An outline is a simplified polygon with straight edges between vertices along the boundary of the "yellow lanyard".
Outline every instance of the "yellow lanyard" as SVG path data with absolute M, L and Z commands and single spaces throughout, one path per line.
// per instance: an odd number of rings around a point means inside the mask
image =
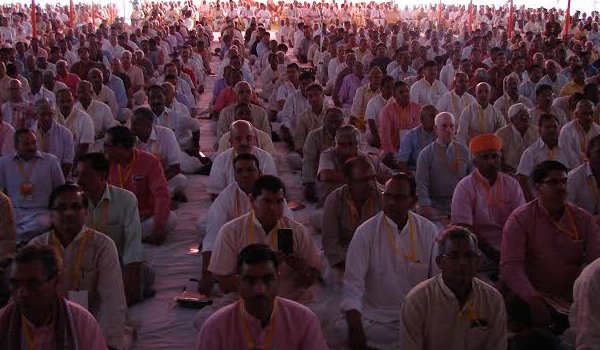
M 385 228 L 390 247 L 396 255 L 402 256 L 405 260 L 416 263 L 420 262 L 417 258 L 416 248 L 415 225 L 412 217 L 409 213 L 407 222 L 409 230 L 409 237 L 411 248 L 411 253 L 407 255 L 403 253 L 396 243 L 395 239 L 390 226 L 385 215 L 382 218 L 384 228 Z M 400 231 L 400 228 L 397 229 Z
M 255 212 L 251 211 L 248 216 L 247 223 L 248 227 L 249 237 L 250 244 L 255 243 L 261 243 L 256 240 L 254 229 L 254 213 Z M 277 234 L 273 234 L 270 241 L 269 245 L 272 249 L 276 249 L 277 239 Z M 278 229 L 284 227 L 282 220 L 281 218 L 271 232 L 273 231 L 277 232 Z M 265 236 L 270 234 L 265 232 Z
M 117 165 L 117 169 L 120 183 L 119 187 L 124 188 L 127 181 L 130 176 L 133 169 L 135 165 L 137 158 L 137 154 L 135 150 L 133 150 L 133 158 L 131 162 L 125 167 L 125 173 L 123 176 L 123 170 L 121 165 L 119 164 Z
M 583 155 L 586 152 L 588 137 L 586 133 L 581 126 L 577 123 L 576 130 L 578 131 L 580 138 L 579 143 L 580 151 Z
M 495 201 L 501 208 L 504 204 L 504 201 L 502 197 L 502 178 L 499 176 L 497 176 L 495 184 L 495 194 L 490 185 L 483 177 L 477 169 L 474 173 L 476 180 L 483 188 L 486 193 L 487 197 L 487 205 L 492 205 Z
M 452 92 L 451 95 L 451 100 L 454 110 L 455 111 L 460 112 L 461 110 L 458 105 L 457 98 L 457 94 L 454 92 Z M 461 98 L 461 103 L 462 101 L 462 96 Z
M 48 138 L 49 130 L 47 134 L 38 126 L 37 132 L 35 133 L 39 136 L 40 144 L 40 149 L 44 152 L 48 152 Z
M 25 316 L 21 315 L 21 326 L 27 350 L 35 350 L 35 337 L 34 335 L 29 328 L 25 318 Z
M 80 241 L 79 247 L 74 265 L 71 274 L 72 280 L 75 284 L 75 285 L 78 290 L 80 286 L 81 276 L 81 268 L 83 257 L 85 252 L 85 248 L 88 237 L 92 235 L 92 230 L 88 228 L 83 234 L 83 236 Z M 60 251 L 61 246 L 60 242 L 56 236 L 54 230 L 51 234 L 52 244 Z
M 578 230 L 574 219 L 572 215 L 571 210 L 568 204 L 565 204 L 565 213 L 572 229 L 568 230 L 564 228 L 556 221 L 548 215 L 549 219 L 557 230 L 565 234 L 574 241 L 579 241 L 580 239 Z
M 18 160 L 17 165 L 20 175 L 24 178 L 24 182 L 29 183 L 30 181 L 31 175 L 34 169 L 38 159 L 37 156 L 32 160 L 31 165 L 28 170 L 27 172 L 24 166 L 28 163 L 23 160 Z
M 478 327 L 482 327 L 477 314 L 474 309 L 473 305 L 472 300 L 468 300 L 461 311 L 459 312 L 458 317 L 462 317 L 465 316 L 472 322 L 470 323 L 475 323 Z
M 98 231 L 106 234 L 105 230 L 108 219 L 108 215 L 110 204 L 108 200 L 104 199 L 102 203 L 102 208 L 100 220 L 96 220 L 95 218 L 94 211 L 90 208 L 89 212 L 90 218 L 90 228 L 92 228 Z
M 351 227 L 354 231 L 357 227 L 357 220 L 361 224 L 361 214 L 356 205 L 356 201 L 354 199 L 351 191 L 349 189 L 349 197 L 348 214 L 350 218 L 351 222 Z M 370 197 L 367 201 L 369 207 L 368 216 L 370 217 L 373 212 L 373 197 Z
M 238 312 L 239 320 L 241 324 L 244 337 L 247 343 L 249 349 L 256 349 L 257 345 L 254 340 L 250 332 L 248 324 L 244 316 L 244 303 L 241 299 L 238 304 Z M 265 338 L 265 346 L 260 348 L 266 350 L 271 349 L 273 340 L 275 324 L 275 317 L 278 305 L 277 300 L 275 298 L 273 308 L 271 316 L 268 327 L 268 332 Z M 260 336 L 259 338 L 259 344 L 260 342 Z
M 240 190 L 238 189 L 236 189 L 236 193 L 235 210 L 235 218 L 239 217 L 241 213 L 241 207 Z
M 435 150 L 439 157 L 445 165 L 451 172 L 456 173 L 458 170 L 459 165 L 461 160 L 460 155 L 460 153 L 456 144 L 457 143 L 452 143 L 452 145 L 454 153 L 454 159 L 451 164 L 447 161 L 446 152 L 442 147 L 442 145 L 436 142 L 435 145 Z
M 594 176 L 592 175 L 587 178 L 587 185 L 590 192 L 590 195 L 593 196 L 594 204 L 594 212 L 591 214 L 595 215 L 598 211 L 598 189 L 595 183 Z
M 554 160 L 555 158 L 555 152 L 553 148 L 549 148 L 548 146 L 548 160 Z
M 485 123 L 484 112 L 482 107 L 478 105 L 476 105 L 477 110 L 478 114 L 479 124 L 480 133 L 485 133 Z

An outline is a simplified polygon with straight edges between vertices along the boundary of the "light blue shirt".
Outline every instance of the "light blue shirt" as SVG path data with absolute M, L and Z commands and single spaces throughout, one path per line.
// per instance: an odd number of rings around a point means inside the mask
M 112 74 L 111 73 L 107 86 L 115 93 L 118 107 L 122 109 L 127 107 L 127 96 L 123 81 L 118 77 Z
M 417 126 L 404 135 L 402 138 L 398 156 L 398 161 L 407 163 L 409 168 L 413 171 L 416 169 L 416 163 L 420 152 L 424 148 L 435 140 L 435 136 L 433 132 L 426 133 L 420 126 Z

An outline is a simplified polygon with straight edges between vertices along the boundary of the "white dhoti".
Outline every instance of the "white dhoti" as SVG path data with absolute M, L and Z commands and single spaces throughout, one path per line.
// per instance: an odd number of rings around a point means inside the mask
M 203 166 L 199 158 L 195 157 L 193 157 L 184 152 L 181 152 L 181 158 L 180 169 L 182 173 L 187 174 L 192 174 L 194 173 Z
M 167 187 L 171 197 L 176 193 L 183 193 L 187 187 L 189 182 L 187 177 L 181 173 L 179 173 L 167 181 Z
M 367 339 L 367 346 L 381 350 L 393 350 L 398 349 L 399 331 L 399 320 L 395 321 L 396 322 L 384 323 L 364 318 L 362 318 L 362 323 L 365 335 Z M 339 335 L 339 339 L 344 339 L 344 344 L 340 344 L 341 348 L 345 349 L 348 337 L 348 330 L 346 316 L 341 316 L 336 323 L 335 327 Z
M 142 230 L 142 238 L 146 238 L 154 234 L 156 227 L 154 217 L 151 217 L 141 222 Z M 165 229 L 167 234 L 171 232 L 175 229 L 177 222 L 177 215 L 172 211 L 170 211 L 169 216 L 165 224 Z
M 16 236 L 17 242 L 27 237 L 30 239 L 37 235 L 49 230 L 52 226 L 50 214 L 49 210 L 45 208 L 14 208 L 15 212 L 16 228 Z

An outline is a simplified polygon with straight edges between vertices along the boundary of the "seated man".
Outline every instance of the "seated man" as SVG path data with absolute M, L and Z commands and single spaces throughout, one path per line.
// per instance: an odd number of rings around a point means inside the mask
M 344 176 L 346 180 L 346 184 L 332 192 L 325 201 L 323 212 L 322 233 L 322 239 L 323 249 L 330 266 L 340 271 L 344 271 L 348 247 L 356 229 L 364 222 L 380 211 L 382 205 L 377 183 L 375 170 L 369 158 L 361 155 L 347 159 L 344 165 Z
M 220 154 L 214 159 L 207 185 L 207 192 L 211 194 L 215 197 L 228 185 L 234 182 L 233 160 L 237 154 L 248 153 L 254 154 L 259 159 L 260 169 L 263 174 L 268 175 L 276 175 L 277 173 L 273 157 L 268 153 L 257 147 L 253 146 L 255 136 L 253 132 L 254 128 L 248 121 L 242 120 L 238 120 L 231 124 L 230 131 L 230 142 L 232 147 L 226 151 Z
M 30 239 L 47 230 L 51 227 L 50 213 L 47 208 L 48 200 L 53 189 L 65 183 L 65 179 L 58 160 L 54 155 L 37 151 L 37 139 L 33 131 L 26 129 L 18 129 L 14 135 L 15 154 L 6 155 L 0 158 L 0 187 L 10 198 L 15 212 L 17 241 L 25 243 Z
M 507 326 L 504 302 L 500 293 L 493 287 L 475 277 L 479 261 L 480 253 L 476 236 L 463 227 L 450 227 L 442 235 L 438 243 L 436 262 L 442 273 L 413 288 L 405 298 L 401 311 L 399 343 L 404 350 L 468 349 L 507 350 Z
M 0 192 L 0 261 L 14 253 L 16 248 L 16 233 L 15 214 L 9 197 L 4 194 L 5 193 Z
M 299 77 L 299 87 L 285 102 L 281 110 L 278 114 L 278 119 L 281 123 L 280 131 L 282 139 L 288 144 L 293 147 L 294 142 L 292 134 L 293 136 L 296 130 L 298 119 L 298 115 L 308 108 L 310 107 L 307 97 L 306 88 L 315 82 L 315 78 L 312 72 L 302 72 Z
M 517 103 L 508 108 L 508 118 L 510 123 L 506 126 L 499 129 L 495 134 L 502 140 L 501 161 L 501 168 L 502 172 L 512 175 L 516 173 L 517 167 L 522 155 L 527 148 L 539 138 L 538 134 L 537 127 L 531 124 L 531 120 L 527 106 L 521 103 Z
M 266 244 L 250 244 L 241 250 L 237 258 L 235 278 L 239 287 L 240 300 L 219 310 L 208 319 L 201 328 L 197 340 L 196 349 L 200 350 L 211 349 L 243 349 L 247 346 L 254 348 L 277 348 L 295 350 L 322 350 L 328 348 L 323 335 L 319 321 L 315 314 L 306 307 L 296 302 L 278 296 L 278 288 L 282 279 L 280 272 L 286 266 L 280 266 L 278 254 L 270 250 Z M 237 325 L 240 319 L 245 327 L 231 327 L 232 323 Z
M 305 93 L 310 106 L 299 114 L 295 116 L 296 120 L 296 127 L 294 137 L 294 150 L 299 153 L 302 154 L 303 149 L 307 136 L 309 132 L 323 126 L 324 116 L 327 110 L 327 107 L 324 102 L 324 94 L 323 87 L 318 84 L 314 83 L 306 87 Z
M 597 326 L 600 321 L 600 310 L 597 296 L 600 291 L 600 259 L 596 259 L 584 268 L 579 276 L 575 281 L 573 289 L 573 302 L 570 309 L 569 317 L 570 329 L 566 331 L 563 338 L 565 345 L 575 349 L 594 349 L 598 347 L 600 336 L 600 328 Z
M 583 209 L 566 202 L 567 169 L 562 163 L 555 161 L 544 161 L 535 167 L 532 176 L 537 195 L 536 199 L 520 207 L 511 214 L 504 228 L 502 238 L 500 268 L 500 280 L 513 293 L 506 293 L 508 314 L 518 323 L 526 327 L 549 327 L 558 334 L 564 330 L 566 319 L 555 312 L 555 308 L 568 309 L 571 302 L 573 285 L 582 268 L 600 256 L 600 243 L 597 226 L 593 217 Z
M 420 125 L 407 132 L 402 138 L 398 154 L 398 169 L 404 172 L 416 171 L 417 159 L 421 151 L 435 140 L 434 123 L 434 118 L 438 113 L 435 107 L 431 105 L 426 105 L 421 108 L 420 117 Z
M 366 129 L 365 113 L 369 100 L 379 93 L 381 83 L 383 76 L 382 72 L 378 67 L 374 67 L 369 71 L 368 81 L 369 82 L 357 88 L 350 111 L 350 124 L 354 125 L 363 133 Z M 345 78 L 349 80 L 353 78 Z
M 109 237 L 84 225 L 87 211 L 87 202 L 78 186 L 71 184 L 65 184 L 54 189 L 49 199 L 48 206 L 51 211 L 53 230 L 45 233 L 32 240 L 28 245 L 52 245 L 60 253 L 64 263 L 65 271 L 59 275 L 58 288 L 59 294 L 89 310 L 97 319 L 107 344 L 110 348 L 121 349 L 123 345 L 124 330 L 127 307 L 124 293 L 118 254 L 115 244 Z
M 77 102 L 74 107 L 84 112 L 92 118 L 95 135 L 95 143 L 90 147 L 90 151 L 98 152 L 103 151 L 103 144 L 106 132 L 109 128 L 118 124 L 114 117 L 110 107 L 104 103 L 96 99 L 93 99 L 93 93 L 92 84 L 89 82 L 84 80 L 79 82 L 77 86 Z
M 150 289 L 152 282 L 153 273 L 143 261 L 143 257 L 141 237 L 141 226 L 138 209 L 137 200 L 133 193 L 107 183 L 109 164 L 103 153 L 89 153 L 81 157 L 77 167 L 77 182 L 88 199 L 88 214 L 85 225 L 109 236 L 115 243 L 119 256 L 120 264 L 123 271 L 123 281 L 126 299 L 129 305 L 142 300 L 153 293 Z
M 219 284 L 219 288 L 222 293 L 227 294 L 220 302 L 229 303 L 234 299 L 240 287 L 239 281 L 236 277 L 236 258 L 243 248 L 254 243 L 266 243 L 273 249 L 277 248 L 278 230 L 288 228 L 292 230 L 293 240 L 293 253 L 287 255 L 280 252 L 279 256 L 283 262 L 280 272 L 280 283 L 277 295 L 305 304 L 310 302 L 314 299 L 313 287 L 317 280 L 320 264 L 319 255 L 315 244 L 304 226 L 284 215 L 285 186 L 281 180 L 274 176 L 264 175 L 255 182 L 250 195 L 251 211 L 233 220 L 222 226 L 215 240 L 208 269 Z M 215 309 L 216 305 L 212 308 L 206 308 L 198 313 L 196 325 L 200 327 L 207 315 Z
M 597 224 L 600 211 L 600 199 L 598 185 L 600 182 L 600 135 L 592 138 L 589 142 L 585 154 L 587 161 L 578 167 L 572 170 L 568 173 L 569 181 L 567 185 L 567 200 L 572 203 L 582 208 L 595 217 Z
M 137 139 L 135 145 L 136 148 L 154 155 L 161 161 L 163 168 L 170 196 L 175 200 L 186 202 L 187 198 L 184 193 L 188 183 L 187 177 L 181 173 L 181 152 L 174 133 L 171 129 L 154 124 L 155 116 L 151 109 L 144 107 L 139 107 L 133 111 L 131 126 L 131 130 Z
M 9 268 L 9 282 L 12 298 L 8 305 L 0 310 L 0 348 L 5 349 L 19 349 L 23 348 L 49 349 L 53 348 L 66 349 L 77 348 L 95 350 L 108 350 L 98 323 L 94 317 L 82 307 L 74 302 L 66 299 L 58 293 L 62 268 L 62 262 L 56 249 L 49 246 L 31 246 L 24 249 L 17 254 Z M 27 289 L 27 293 L 22 292 Z
M 377 160 L 372 158 L 358 150 L 358 145 L 360 134 L 357 128 L 351 125 L 344 125 L 336 133 L 334 146 L 322 152 L 319 161 L 319 165 L 317 174 L 317 178 L 320 182 L 319 199 L 322 204 L 331 192 L 345 184 L 346 180 L 344 176 L 344 165 L 347 160 L 358 155 L 362 155 L 371 159 L 373 165 L 375 169 L 377 181 L 383 184 L 388 180 L 392 173 L 390 169 L 382 163 Z
M 442 112 L 435 117 L 435 132 L 437 136 L 436 141 L 423 148 L 418 157 L 416 169 L 417 195 L 423 216 L 431 220 L 444 221 L 450 216 L 452 196 L 457 185 L 461 179 L 471 173 L 473 166 L 471 154 L 465 146 L 453 140 L 455 128 L 455 120 L 453 115 L 447 112 Z
M 275 149 L 270 134 L 268 134 L 253 125 L 255 136 L 256 136 L 254 140 L 253 145 L 264 150 L 273 156 L 275 156 Z M 253 121 L 251 105 L 246 103 L 239 103 L 235 105 L 235 120 L 245 120 L 253 124 Z M 217 154 L 223 152 L 232 147 L 230 141 L 230 135 L 228 130 L 218 141 L 218 147 Z
M 500 257 L 499 254 L 503 228 L 509 215 L 517 208 L 525 203 L 524 197 L 518 181 L 500 171 L 500 151 L 502 147 L 502 140 L 494 134 L 483 134 L 472 138 L 469 147 L 472 154 L 476 169 L 468 176 L 464 178 L 457 184 L 452 198 L 451 215 L 452 224 L 468 227 L 478 237 L 479 247 L 487 258 L 491 260 L 492 266 L 482 266 L 483 271 L 495 274 Z M 495 279 L 495 275 L 490 278 Z
M 302 179 L 304 187 L 304 197 L 311 202 L 316 202 L 319 198 L 316 190 L 317 172 L 321 153 L 334 145 L 335 135 L 342 125 L 344 120 L 343 112 L 338 108 L 334 107 L 327 110 L 324 117 L 323 126 L 313 130 L 308 133 L 303 149 L 302 164 Z
M 398 310 L 402 305 L 404 298 L 413 287 L 436 274 L 437 269 L 434 263 L 434 252 L 437 236 L 437 228 L 432 222 L 410 211 L 416 203 L 416 182 L 412 176 L 404 173 L 397 173 L 386 183 L 383 195 L 383 210 L 362 224 L 352 238 L 347 253 L 352 259 L 346 259 L 342 298 L 340 306 L 343 316 L 335 325 L 351 349 L 363 349 L 370 347 L 384 350 L 398 348 L 399 323 L 400 316 Z
M 600 134 L 600 125 L 594 122 L 593 118 L 594 114 L 594 104 L 589 100 L 582 100 L 577 103 L 574 113 L 574 119 L 566 124 L 561 128 L 559 136 L 559 144 L 569 149 L 571 155 L 575 157 L 574 161 L 576 166 L 578 166 L 585 161 L 585 154 L 588 141 L 592 138 Z
M 437 102 L 436 107 L 439 112 L 448 112 L 457 118 L 459 117 L 464 109 L 472 103 L 476 103 L 476 98 L 467 92 L 469 80 L 468 74 L 462 71 L 456 71 L 453 84 L 454 88 L 450 91 L 441 96 Z
M 379 128 L 378 132 L 381 139 L 381 153 L 380 157 L 385 164 L 391 167 L 395 167 L 397 155 L 400 148 L 401 140 L 402 135 L 418 125 L 421 106 L 415 103 L 410 101 L 409 89 L 408 84 L 402 81 L 398 81 L 394 85 L 393 95 L 394 99 L 389 101 L 381 111 L 379 118 Z
M 35 106 L 37 121 L 33 124 L 31 129 L 35 131 L 38 143 L 38 148 L 43 152 L 53 154 L 59 160 L 63 174 L 66 178 L 70 173 L 74 160 L 74 143 L 71 131 L 56 121 L 54 117 L 56 112 L 54 106 L 44 98 L 37 101 Z
M 252 124 L 257 128 L 269 135 L 271 134 L 271 128 L 266 110 L 262 106 L 250 102 L 250 93 L 251 89 L 247 82 L 239 82 L 236 86 L 235 92 L 236 94 L 236 103 L 233 104 L 223 109 L 219 115 L 217 129 L 216 139 L 219 140 L 222 136 L 224 134 L 229 131 L 230 126 L 235 120 L 235 104 L 244 103 L 250 105 L 252 120 Z
M 569 150 L 559 143 L 559 120 L 555 115 L 549 114 L 544 114 L 539 117 L 539 122 L 538 127 L 540 138 L 529 146 L 523 153 L 516 171 L 517 177 L 527 201 L 531 201 L 534 197 L 531 183 L 529 178 L 535 167 L 542 162 L 546 160 L 555 160 L 561 162 L 569 169 L 573 169 L 576 167 L 575 162 L 579 160 L 574 157 Z
M 563 111 L 560 109 L 553 106 L 553 99 L 552 86 L 545 84 L 538 84 L 535 91 L 536 95 L 536 104 L 530 111 L 531 120 L 533 125 L 538 125 L 540 117 L 544 114 L 550 114 L 556 116 L 559 123 L 559 127 L 562 128 L 568 121 Z
M 115 126 L 107 131 L 107 138 L 105 142 L 106 155 L 110 163 L 110 168 L 108 178 L 110 184 L 132 192 L 136 195 L 142 228 L 142 237 L 145 242 L 155 244 L 162 244 L 166 238 L 167 234 L 173 231 L 176 225 L 177 215 L 170 210 L 171 202 L 166 180 L 160 160 L 152 154 L 142 151 L 134 147 L 135 137 L 131 130 L 123 126 Z
M 456 140 L 466 146 L 467 146 L 474 137 L 486 133 L 494 133 L 499 129 L 507 125 L 506 121 L 500 110 L 490 104 L 491 89 L 490 85 L 484 82 L 477 85 L 475 94 L 476 102 L 471 104 L 464 109 L 461 114 L 458 121 L 458 126 Z
M 509 122 L 509 117 L 508 112 L 510 108 L 514 105 L 519 104 L 523 104 L 525 108 L 529 109 L 533 108 L 533 103 L 527 97 L 520 95 L 518 90 L 519 78 L 516 73 L 511 73 L 504 78 L 503 82 L 504 94 L 497 99 L 494 103 L 494 107 L 496 107 L 503 115 L 506 121 Z
M 56 103 L 58 108 L 56 118 L 71 131 L 75 145 L 75 163 L 79 157 L 92 149 L 95 143 L 95 133 L 93 120 L 89 115 L 80 109 L 75 107 L 73 97 L 70 90 L 64 89 L 56 93 Z

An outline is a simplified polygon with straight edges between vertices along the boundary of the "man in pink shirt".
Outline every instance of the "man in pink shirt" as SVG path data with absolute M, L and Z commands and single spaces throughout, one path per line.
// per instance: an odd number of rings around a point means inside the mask
M 175 229 L 177 217 L 175 213 L 170 211 L 171 199 L 167 187 L 167 183 L 160 160 L 152 154 L 134 148 L 135 137 L 129 128 L 122 126 L 114 126 L 107 131 L 107 138 L 104 145 L 106 153 L 110 163 L 108 182 L 113 185 L 132 192 L 137 196 L 140 217 L 142 226 L 142 236 L 144 242 L 154 244 L 163 244 L 167 234 Z
M 73 96 L 76 96 L 76 89 L 78 84 L 81 80 L 77 74 L 68 71 L 68 64 L 66 60 L 59 60 L 56 64 L 56 81 L 60 82 L 64 84 L 68 87 L 71 92 Z
M 573 286 L 583 267 L 600 256 L 600 241 L 597 226 L 593 217 L 586 211 L 566 201 L 567 192 L 568 170 L 562 163 L 555 161 L 544 161 L 535 167 L 532 177 L 537 194 L 537 198 L 514 211 L 509 218 L 504 228 L 501 247 L 500 274 L 500 281 L 511 290 L 506 296 L 508 315 L 524 326 L 548 327 L 559 334 L 568 324 L 564 315 L 559 315 L 558 311 L 568 311 L 572 298 Z
M 9 284 L 12 297 L 7 306 L 0 310 L 0 349 L 75 349 L 106 350 L 107 347 L 100 328 L 94 317 L 82 307 L 59 296 L 57 291 L 61 269 L 56 250 L 49 246 L 28 246 L 17 254 L 9 268 Z
M 400 149 L 401 137 L 401 133 L 406 132 L 419 125 L 420 112 L 421 106 L 410 101 L 410 94 L 408 85 L 402 81 L 397 81 L 394 86 L 393 100 L 390 100 L 386 106 L 382 109 L 379 119 L 379 133 L 381 141 L 381 160 L 388 166 L 395 168 L 397 155 Z
M 469 227 L 478 237 L 480 249 L 490 261 L 483 264 L 482 271 L 493 274 L 492 279 L 497 279 L 497 268 L 500 258 L 500 246 L 503 227 L 510 214 L 517 208 L 525 203 L 524 197 L 518 181 L 500 171 L 502 141 L 496 134 L 482 134 L 473 138 L 469 145 L 476 169 L 468 176 L 462 179 L 457 185 L 453 195 L 451 207 L 451 224 Z
M 276 255 L 266 244 L 253 244 L 244 248 L 238 256 L 237 265 L 237 281 L 241 298 L 234 303 L 224 307 L 211 316 L 203 325 L 198 336 L 196 349 L 207 350 L 224 350 L 235 349 L 240 350 L 263 349 L 310 350 L 324 350 L 328 349 L 317 317 L 310 309 L 296 302 L 277 296 L 278 278 L 278 259 Z

